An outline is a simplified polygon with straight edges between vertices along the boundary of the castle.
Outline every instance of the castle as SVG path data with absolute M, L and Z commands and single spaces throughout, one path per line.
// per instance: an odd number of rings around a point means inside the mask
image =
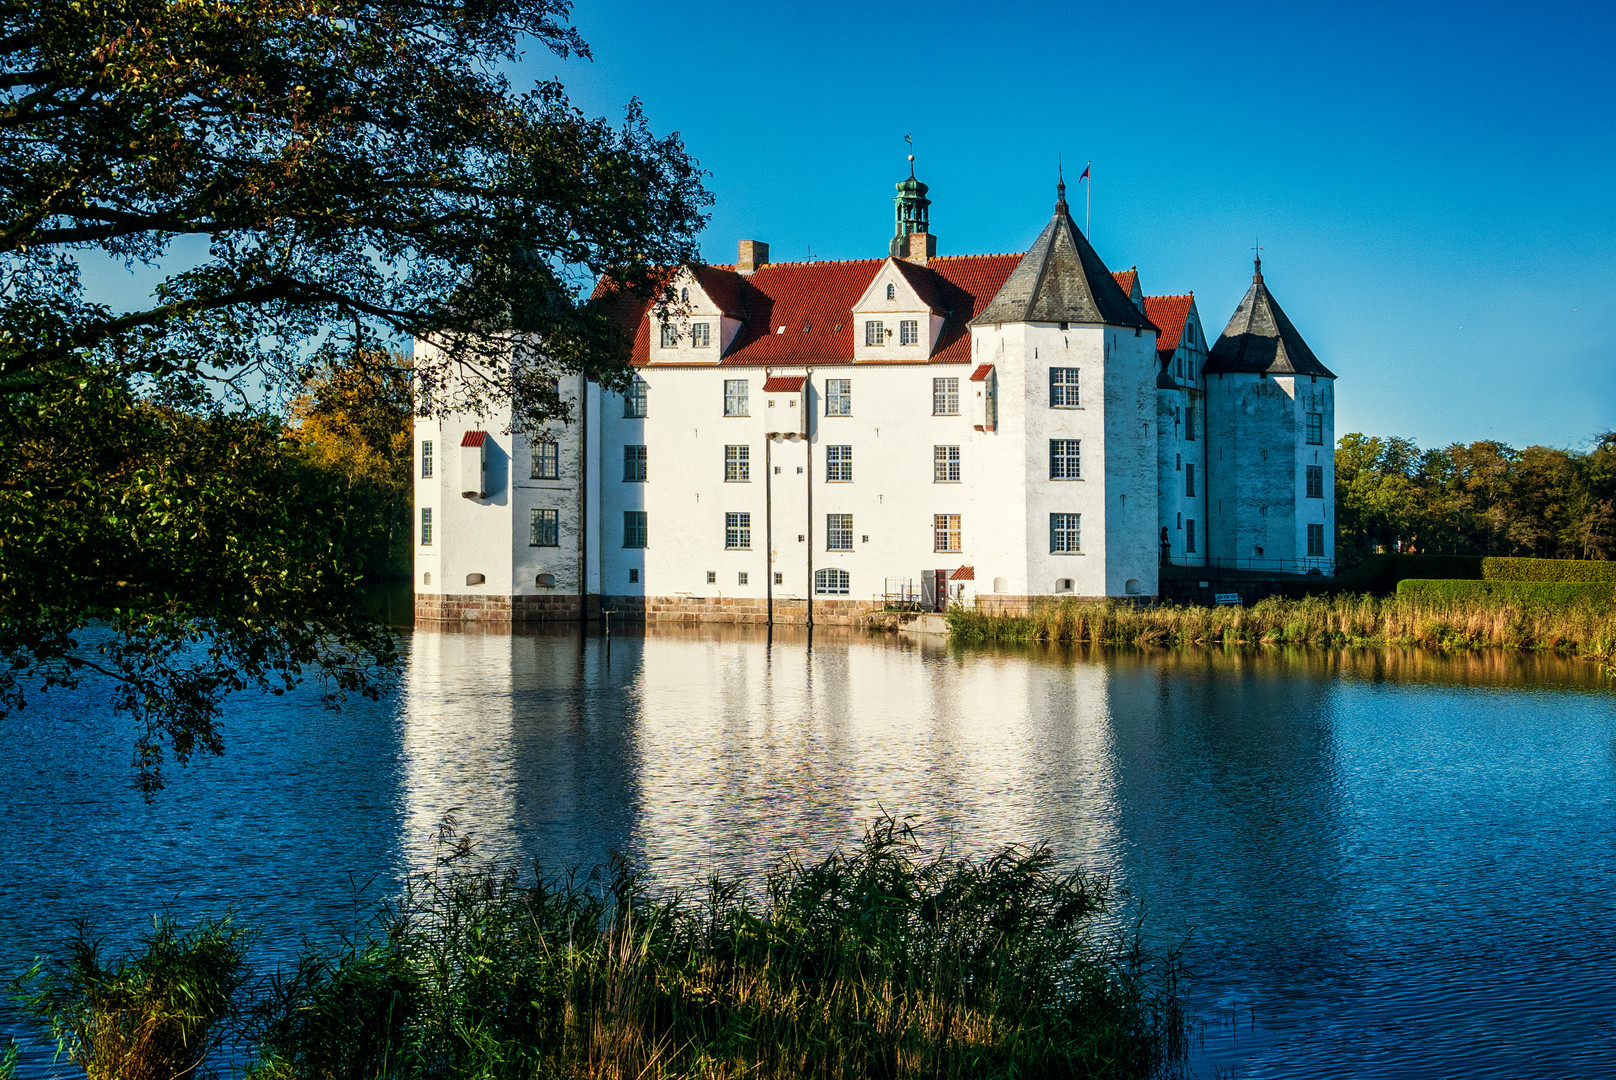
M 633 338 L 633 386 L 620 395 L 579 376 L 564 381 L 575 419 L 534 433 L 509 432 L 509 414 L 420 418 L 416 425 L 416 610 L 418 619 L 510 621 L 594 618 L 603 610 L 650 619 L 848 622 L 893 601 L 934 608 L 953 602 L 1020 608 L 1036 597 L 1156 597 L 1170 567 L 1333 574 L 1333 375 L 1313 354 L 1265 286 L 1259 258 L 1251 285 L 1219 339 L 1208 342 L 1193 295 L 1144 296 L 1136 268 L 1112 274 L 1072 219 L 1061 182 L 1052 216 L 1026 254 L 938 256 L 927 190 L 910 168 L 895 197 L 895 232 L 885 259 L 771 264 L 767 244 L 743 239 L 734 266 L 690 265 L 677 270 L 674 310 L 596 290 Z

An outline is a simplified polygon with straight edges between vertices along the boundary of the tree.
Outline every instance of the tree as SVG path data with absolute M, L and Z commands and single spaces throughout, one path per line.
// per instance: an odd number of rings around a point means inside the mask
M 617 125 L 581 115 L 554 80 L 518 94 L 499 70 L 532 41 L 560 57 L 589 55 L 562 0 L 491 0 L 467 5 L 429 0 L 248 0 L 224 5 L 192 0 L 0 0 L 0 477 L 0 713 L 20 707 L 34 687 L 70 684 L 97 669 L 115 681 L 118 705 L 141 721 L 137 758 L 147 787 L 158 786 L 165 745 L 179 757 L 220 746 L 215 720 L 223 694 L 249 686 L 284 690 L 312 671 L 336 694 L 374 691 L 394 658 L 388 637 L 365 621 L 356 594 L 362 578 L 324 471 L 284 438 L 279 409 L 304 387 L 412 337 L 417 343 L 410 379 L 418 408 L 443 411 L 510 400 L 524 426 L 567 416 L 554 377 L 582 370 L 612 388 L 626 379 L 628 342 L 610 317 L 584 299 L 598 277 L 644 293 L 662 285 L 661 269 L 692 259 L 707 197 L 678 136 L 654 136 L 635 101 Z M 120 311 L 82 295 L 75 258 L 84 251 L 155 265 L 185 236 L 207 237 L 207 258 L 166 278 L 148 302 Z

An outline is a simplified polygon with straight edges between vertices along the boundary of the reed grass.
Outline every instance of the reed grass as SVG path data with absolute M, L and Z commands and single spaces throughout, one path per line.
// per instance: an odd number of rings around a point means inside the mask
M 1025 615 L 961 608 L 951 609 L 947 616 L 952 639 L 969 643 L 1034 641 L 1047 643 L 1145 646 L 1272 645 L 1325 647 L 1407 645 L 1446 650 L 1496 648 L 1548 650 L 1607 662 L 1616 656 L 1616 611 L 1609 604 L 1587 603 L 1556 605 L 1503 600 L 1452 600 L 1426 597 L 1343 595 L 1298 598 L 1269 597 L 1249 607 L 1154 606 L 1069 600 L 1038 603 Z
M 250 1080 L 572 1080 L 903 1080 L 907 1078 L 1144 1077 L 1165 1072 L 1184 1057 L 1185 1034 L 1177 954 L 1148 954 L 1137 935 L 1117 933 L 1106 880 L 1058 869 L 1047 846 L 1009 846 L 978 860 L 925 852 L 909 827 L 885 817 L 868 830 L 860 847 L 810 864 L 785 858 L 752 891 L 714 878 L 699 895 L 652 895 L 641 878 L 619 863 L 586 878 L 576 874 L 527 879 L 463 866 L 462 859 L 412 881 L 403 899 L 380 908 L 366 929 L 335 947 L 307 946 L 298 962 L 237 995 Z M 72 1012 L 88 998 L 60 1001 Z

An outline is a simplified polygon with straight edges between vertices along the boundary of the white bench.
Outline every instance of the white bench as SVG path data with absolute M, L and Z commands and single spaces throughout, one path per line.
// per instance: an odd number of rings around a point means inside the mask
M 1238 606 L 1242 605 L 1242 596 L 1238 593 L 1219 593 L 1214 595 L 1214 606 Z

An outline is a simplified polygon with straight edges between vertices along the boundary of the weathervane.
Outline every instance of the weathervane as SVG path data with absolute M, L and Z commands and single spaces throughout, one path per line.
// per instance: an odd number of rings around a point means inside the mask
M 904 139 L 909 148 L 908 160 L 910 165 L 912 179 L 915 175 L 914 170 L 914 163 L 915 159 L 913 151 L 913 142 L 911 134 L 905 134 Z

